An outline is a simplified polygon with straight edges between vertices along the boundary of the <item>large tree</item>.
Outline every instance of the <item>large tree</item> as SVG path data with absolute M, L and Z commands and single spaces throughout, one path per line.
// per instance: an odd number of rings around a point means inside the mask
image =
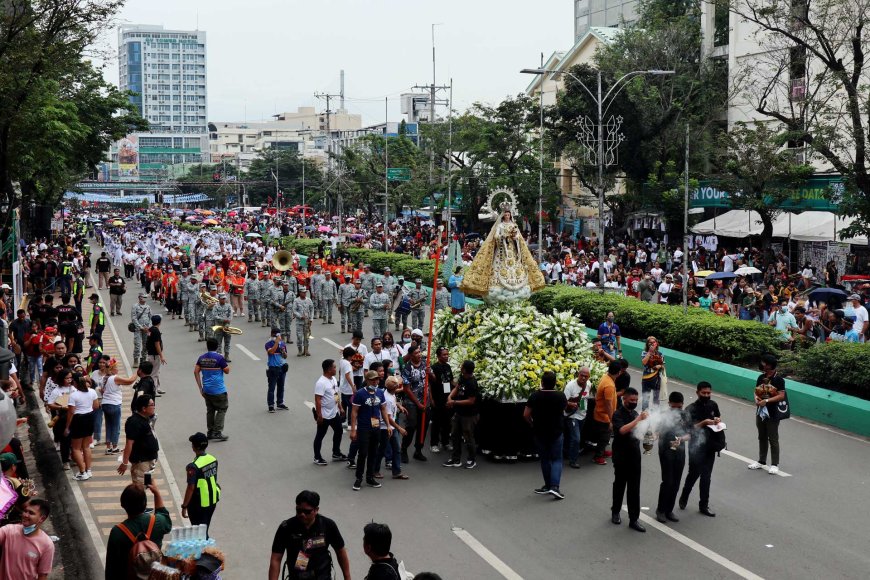
M 757 112 L 782 124 L 784 136 L 795 146 L 805 145 L 844 178 L 845 188 L 840 201 L 841 212 L 857 218 L 841 235 L 870 234 L 870 101 L 867 87 L 870 82 L 865 54 L 868 44 L 867 26 L 870 21 L 870 0 L 800 0 L 772 2 L 768 0 L 730 0 L 730 10 L 739 18 L 758 27 L 754 39 L 761 47 L 739 72 L 737 87 Z
M 130 105 L 128 96 L 102 80 L 102 75 L 83 56 L 122 5 L 122 0 L 4 0 L 0 22 L 0 195 L 8 210 L 3 217 L 3 227 L 8 226 L 12 209 L 33 203 L 56 204 L 66 188 L 89 174 L 102 159 L 111 142 L 132 131 L 148 127 Z

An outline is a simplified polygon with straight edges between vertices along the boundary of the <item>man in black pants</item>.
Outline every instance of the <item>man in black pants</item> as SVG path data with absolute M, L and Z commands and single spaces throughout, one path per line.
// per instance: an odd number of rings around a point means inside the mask
M 675 391 L 670 393 L 668 401 L 669 408 L 663 416 L 664 428 L 659 434 L 658 452 L 662 471 L 662 476 L 656 512 L 656 518 L 661 524 L 670 521 L 675 522 L 680 521 L 673 512 L 686 460 L 684 442 L 690 439 L 689 433 L 691 426 L 687 413 L 682 410 L 684 399 L 683 394 Z
M 442 448 L 446 450 L 450 444 L 450 436 L 453 412 L 453 408 L 448 408 L 447 403 L 448 396 L 456 385 L 450 365 L 448 364 L 449 350 L 442 346 L 436 350 L 437 363 L 430 366 L 436 378 L 435 384 L 431 388 L 432 400 L 433 400 L 431 434 L 431 449 L 432 453 L 438 453 Z
M 703 381 L 697 385 L 697 400 L 686 408 L 693 426 L 693 432 L 689 447 L 689 469 L 679 501 L 680 509 L 685 509 L 694 484 L 700 477 L 700 492 L 699 509 L 701 513 L 710 517 L 715 517 L 715 513 L 709 509 L 709 495 L 712 471 L 714 465 L 715 453 L 710 446 L 708 425 L 718 425 L 721 421 L 721 415 L 717 404 L 711 400 L 712 388 L 709 382 Z
M 623 406 L 614 413 L 612 424 L 614 437 L 613 444 L 613 462 L 615 478 L 613 483 L 612 524 L 621 524 L 620 514 L 623 498 L 627 500 L 629 519 L 629 527 L 639 532 L 646 532 L 645 527 L 640 524 L 638 520 L 640 513 L 640 500 L 641 460 L 640 441 L 634 437 L 633 431 L 639 423 L 648 417 L 648 411 L 637 414 L 638 394 L 636 389 L 628 387 L 623 396 Z
M 382 486 L 374 477 L 381 420 L 385 420 L 387 413 L 386 402 L 383 390 L 378 388 L 379 374 L 375 371 L 367 371 L 365 377 L 365 387 L 357 390 L 352 400 L 352 415 L 350 436 L 352 441 L 356 444 L 358 455 L 356 467 L 356 479 L 353 485 L 353 490 L 360 491 L 364 471 L 366 478 L 366 483 L 371 487 L 378 488 Z M 392 426 L 387 426 L 388 437 L 392 436 Z M 349 455 L 354 456 L 353 449 Z

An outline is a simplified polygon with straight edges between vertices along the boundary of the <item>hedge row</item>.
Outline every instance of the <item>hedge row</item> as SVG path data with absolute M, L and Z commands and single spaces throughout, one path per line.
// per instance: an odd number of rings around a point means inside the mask
M 386 267 L 390 267 L 394 276 L 404 276 L 407 281 L 412 281 L 417 278 L 421 278 L 425 286 L 431 286 L 434 279 L 435 271 L 434 260 L 426 259 L 416 259 L 405 254 L 393 253 L 361 248 L 345 248 L 341 251 L 348 253 L 354 263 L 364 262 L 371 265 L 373 272 L 382 273 Z M 316 253 L 320 244 L 320 240 L 286 237 L 281 239 L 281 246 L 287 249 L 295 249 L 297 253 L 309 256 Z
M 870 344 L 833 342 L 819 344 L 807 349 L 800 349 L 783 357 L 780 367 L 788 374 L 793 374 L 795 379 L 823 388 L 870 400 L 870 348 Z
M 590 328 L 597 328 L 606 318 L 607 312 L 612 311 L 624 337 L 644 341 L 648 336 L 655 335 L 664 347 L 724 362 L 747 362 L 757 358 L 763 353 L 777 350 L 779 343 L 775 330 L 767 325 L 716 316 L 708 312 L 691 308 L 686 316 L 678 307 L 652 304 L 614 294 L 604 294 L 567 286 L 550 286 L 532 295 L 531 302 L 538 310 L 547 313 L 557 310 L 573 311 Z

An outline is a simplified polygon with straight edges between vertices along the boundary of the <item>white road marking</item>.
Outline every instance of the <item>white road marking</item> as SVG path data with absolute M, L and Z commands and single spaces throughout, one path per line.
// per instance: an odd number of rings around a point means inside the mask
M 744 462 L 747 464 L 751 464 L 755 462 L 755 461 L 749 458 L 739 454 L 733 452 L 726 449 L 721 452 L 721 453 L 729 456 Z M 781 471 L 775 474 L 781 477 L 791 477 L 791 474 Z M 761 469 L 768 471 L 768 467 L 765 466 Z
M 524 579 L 482 544 L 468 532 L 462 528 L 452 527 L 453 533 L 486 562 L 505 578 L 509 580 L 522 580 Z
M 682 544 L 725 568 L 744 579 L 749 580 L 763 580 L 763 578 L 708 548 L 650 517 L 642 513 L 639 519 L 646 525 L 654 528 Z M 623 510 L 627 512 L 627 506 L 623 506 Z
M 344 348 L 342 346 L 330 339 L 322 336 L 322 340 L 340 350 Z
M 261 359 L 255 355 L 248 349 L 244 346 L 240 344 L 236 344 L 237 347 L 244 353 L 253 360 L 256 361 L 260 361 Z
M 313 410 L 315 408 L 315 404 L 313 402 L 309 401 L 305 400 L 307 401 L 303 401 L 303 404 L 308 408 Z

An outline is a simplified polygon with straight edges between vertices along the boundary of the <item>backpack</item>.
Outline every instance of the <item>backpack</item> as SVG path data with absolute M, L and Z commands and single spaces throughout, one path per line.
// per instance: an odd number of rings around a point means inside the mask
M 714 453 L 718 453 L 727 448 L 726 438 L 724 429 L 720 431 L 711 431 L 706 434 L 707 439 L 706 440 L 707 449 Z
M 152 513 L 150 517 L 148 528 L 144 535 L 144 539 L 139 539 L 133 535 L 127 527 L 122 524 L 118 524 L 118 527 L 133 543 L 128 556 L 128 569 L 127 578 L 142 580 L 146 580 L 150 577 L 152 565 L 161 561 L 163 555 L 159 546 L 151 540 L 151 536 L 156 520 L 156 516 Z M 139 537 L 143 536 L 140 532 Z

